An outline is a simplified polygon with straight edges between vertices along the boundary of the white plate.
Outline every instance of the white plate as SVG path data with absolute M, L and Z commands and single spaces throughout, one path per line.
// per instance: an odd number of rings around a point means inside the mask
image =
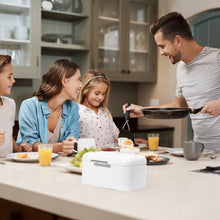
M 56 166 L 62 167 L 71 172 L 78 173 L 82 173 L 82 168 L 76 167 L 69 163 L 59 163 L 61 164 L 56 164 Z
M 28 157 L 29 158 L 17 158 L 16 155 L 20 153 L 11 153 L 7 155 L 7 158 L 14 160 L 12 161 L 25 162 L 38 162 L 39 160 L 39 153 L 37 152 L 20 152 L 23 153 L 27 153 Z M 60 155 L 56 153 L 52 153 L 52 159 L 56 158 Z
M 169 148 L 171 149 L 166 149 L 166 152 L 170 153 L 171 155 L 178 156 L 184 156 L 183 153 L 183 148 Z M 202 156 L 207 156 L 207 155 L 215 153 L 216 152 L 210 149 L 204 149 L 203 153 L 202 151 Z
M 145 144 L 140 144 L 142 143 L 138 144 L 138 146 L 135 146 L 135 148 L 140 149 L 148 146 Z M 122 148 L 122 147 L 110 145 L 105 148 L 120 149 Z M 126 147 L 125 146 L 125 148 L 126 148 Z

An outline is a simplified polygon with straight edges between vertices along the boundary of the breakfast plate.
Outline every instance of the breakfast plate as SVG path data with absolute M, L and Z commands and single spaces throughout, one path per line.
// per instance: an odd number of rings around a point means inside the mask
M 139 149 L 147 147 L 147 145 L 145 144 L 140 144 L 142 143 L 138 144 L 138 146 L 133 146 L 138 149 Z M 115 149 L 118 150 L 116 149 L 120 149 L 123 147 L 118 146 L 110 145 L 106 147 L 109 147 L 107 148 Z
M 38 162 L 39 160 L 39 153 L 37 152 L 24 152 L 20 153 L 11 153 L 7 155 L 7 156 L 8 159 L 12 159 L 13 161 L 22 162 Z M 27 158 L 19 158 L 15 156 L 18 154 L 24 154 L 22 153 L 27 153 Z M 52 159 L 56 158 L 60 155 L 56 153 L 52 153 Z
M 78 173 L 82 173 L 82 168 L 76 167 L 69 163 L 59 163 L 61 164 L 56 164 L 56 165 L 65 169 L 71 172 Z
M 167 164 L 170 159 L 171 158 L 163 157 L 160 156 L 158 157 L 164 159 L 161 161 L 152 161 L 154 160 L 147 161 L 147 165 L 162 165 Z
M 169 148 L 171 149 L 166 149 L 166 152 L 170 153 L 171 155 L 183 157 L 184 156 L 183 152 L 183 148 Z M 209 149 L 204 149 L 203 153 L 202 151 L 202 156 L 207 156 L 207 155 L 215 153 L 213 150 Z

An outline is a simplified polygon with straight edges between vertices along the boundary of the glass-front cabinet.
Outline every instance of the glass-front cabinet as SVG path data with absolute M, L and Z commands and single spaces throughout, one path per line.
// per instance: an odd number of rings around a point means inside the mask
M 14 78 L 40 78 L 40 41 L 39 26 L 40 16 L 39 11 L 36 10 L 38 1 L 30 0 L 0 0 L 0 54 L 4 54 L 11 55 L 14 74 Z
M 152 82 L 156 81 L 156 46 L 153 39 L 149 31 L 149 25 L 156 19 L 157 13 L 157 0 L 152 0 L 95 0 L 95 6 L 93 11 L 94 19 L 93 48 L 93 67 L 99 69 L 106 73 L 112 81 Z

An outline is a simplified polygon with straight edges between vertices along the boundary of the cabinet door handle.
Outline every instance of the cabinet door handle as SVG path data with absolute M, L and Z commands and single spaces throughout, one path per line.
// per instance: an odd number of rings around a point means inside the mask
M 124 75 L 126 72 L 126 70 L 121 70 L 121 71 Z
M 129 70 L 127 70 L 127 73 L 130 74 L 132 72 Z

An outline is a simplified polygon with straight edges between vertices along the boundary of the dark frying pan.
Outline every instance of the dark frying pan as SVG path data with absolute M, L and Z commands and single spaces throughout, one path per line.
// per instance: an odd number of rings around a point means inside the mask
M 178 119 L 183 118 L 189 115 L 190 114 L 196 114 L 201 111 L 203 107 L 197 109 L 183 108 L 148 108 L 142 109 L 142 111 L 145 117 L 151 118 L 154 119 Z

